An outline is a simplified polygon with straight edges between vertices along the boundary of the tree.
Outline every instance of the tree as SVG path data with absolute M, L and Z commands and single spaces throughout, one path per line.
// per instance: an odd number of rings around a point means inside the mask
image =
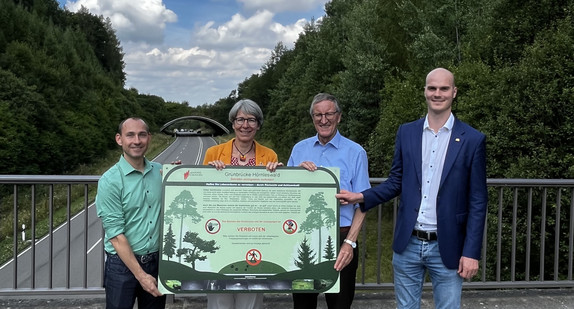
M 294 262 L 296 266 L 303 270 L 306 268 L 315 264 L 315 254 L 311 248 L 310 247 L 307 239 L 306 236 L 305 236 L 298 250 L 298 258 Z
M 94 54 L 103 69 L 105 70 L 118 86 L 123 86 L 125 81 L 125 74 L 123 70 L 125 66 L 123 59 L 124 54 L 116 35 L 115 31 L 112 27 L 111 20 L 102 16 L 96 16 L 90 13 L 88 9 L 82 6 L 80 10 L 73 15 L 72 21 L 73 25 L 80 29 L 85 36 L 87 41 L 91 46 Z
M 288 51 L 282 42 L 278 42 L 273 51 L 270 58 L 262 67 L 259 74 L 253 74 L 238 85 L 237 91 L 239 99 L 251 99 L 257 103 L 265 114 L 269 113 L 270 90 L 276 87 L 280 77 L 281 77 L 288 66 L 283 65 L 286 61 L 284 60 Z
M 412 121 L 424 116 L 426 111 L 426 106 L 423 95 L 424 77 L 413 73 L 409 73 L 401 77 L 396 77 L 388 78 L 386 82 L 386 86 L 382 93 L 383 98 L 379 114 L 379 121 L 373 132 L 371 132 L 366 149 L 369 159 L 369 167 L 370 173 L 383 177 L 387 176 L 390 170 L 395 142 L 395 136 L 399 126 L 403 123 Z
M 9 164 L 19 173 L 36 174 L 58 174 L 70 172 L 80 164 L 88 164 L 106 154 L 106 149 L 118 149 L 112 138 L 120 118 L 129 115 L 137 115 L 137 103 L 131 106 L 123 97 L 121 77 L 116 77 L 123 74 L 121 66 L 116 75 L 110 73 L 110 67 L 99 61 L 98 55 L 121 64 L 121 50 L 104 52 L 95 48 L 119 42 L 106 33 L 106 25 L 102 22 L 93 25 L 88 12 L 72 13 L 61 9 L 55 0 L 21 1 L 0 0 L 0 69 L 11 74 L 25 85 L 24 89 L 32 89 L 35 99 L 28 95 L 22 100 L 18 98 L 21 87 L 1 89 L 4 94 L 12 92 L 2 104 L 12 106 L 10 114 L 2 115 L 8 118 L 19 110 L 26 110 L 23 114 L 11 120 L 16 126 L 18 134 L 0 134 L 0 138 L 10 139 L 13 145 L 29 144 L 33 146 L 17 147 L 27 151 L 24 157 L 13 153 Z M 78 20 L 87 21 L 86 28 L 78 27 Z M 90 37 L 84 30 L 97 34 Z M 88 41 L 88 37 L 93 38 L 92 45 Z M 77 138 L 80 136 L 89 136 L 89 138 Z M 25 126 L 31 129 L 20 130 Z
M 180 231 L 179 236 L 180 238 L 179 247 L 181 251 L 182 245 L 182 239 L 184 223 L 184 219 L 190 216 L 193 223 L 197 223 L 204 217 L 199 214 L 196 207 L 197 203 L 194 199 L 190 191 L 186 190 L 182 190 L 180 194 L 176 196 L 164 214 L 164 218 L 165 222 L 169 224 L 173 223 L 173 219 L 180 219 Z M 179 262 L 181 262 L 181 254 L 177 254 L 180 257 Z
M 207 255 L 202 255 L 202 253 L 214 253 L 220 248 L 214 244 L 216 244 L 215 240 L 206 241 L 198 237 L 198 232 L 192 232 L 188 231 L 183 238 L 183 241 L 192 245 L 194 248 L 182 248 L 178 249 L 178 256 L 185 256 L 184 261 L 191 264 L 192 268 L 195 269 L 195 263 L 197 260 L 202 261 L 206 260 Z
M 320 248 L 322 245 L 321 234 L 322 236 L 322 227 L 329 228 L 336 225 L 336 218 L 335 211 L 331 208 L 326 207 L 327 204 L 324 198 L 324 192 L 318 192 L 318 193 L 311 195 L 309 199 L 309 207 L 307 207 L 305 211 L 307 215 L 306 219 L 301 224 L 300 232 L 305 232 L 303 233 L 310 234 L 314 230 L 318 230 L 319 239 L 318 243 Z M 320 255 L 319 257 L 319 263 L 321 262 Z
M 35 174 L 40 173 L 41 167 L 34 154 L 34 160 L 24 160 L 20 159 L 30 156 L 29 150 L 38 149 L 45 151 L 52 151 L 47 144 L 41 140 L 35 124 L 41 123 L 50 118 L 50 113 L 49 109 L 41 96 L 34 87 L 26 85 L 25 81 L 16 77 L 15 75 L 7 71 L 0 69 L 0 144 L 3 145 L 0 149 L 0 170 L 7 174 Z M 40 113 L 44 113 L 47 119 L 41 119 Z
M 346 68 L 337 73 L 334 79 L 335 93 L 340 102 L 343 116 L 339 129 L 350 139 L 360 144 L 364 144 L 368 138 L 368 132 L 375 126 L 378 120 L 378 112 L 381 99 L 380 90 L 384 88 L 385 77 L 391 73 L 392 60 L 389 54 L 387 46 L 389 40 L 385 40 L 388 30 L 386 21 L 386 5 L 380 5 L 379 1 L 373 0 L 361 1 L 350 10 L 340 21 L 344 34 L 345 39 L 344 50 L 341 54 L 341 60 Z
M 175 240 L 175 236 L 172 230 L 172 226 L 173 225 L 169 224 L 168 232 L 165 234 L 164 239 L 163 254 L 165 254 L 168 258 L 168 262 L 172 256 L 176 253 L 175 248 L 176 250 Z
M 333 260 L 335 257 L 335 248 L 332 239 L 333 238 L 329 235 L 327 239 L 327 243 L 324 251 L 325 255 L 323 255 L 323 259 L 324 258 L 327 260 Z

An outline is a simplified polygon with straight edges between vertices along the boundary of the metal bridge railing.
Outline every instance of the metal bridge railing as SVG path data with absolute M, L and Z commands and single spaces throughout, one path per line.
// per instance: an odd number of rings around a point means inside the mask
M 519 288 L 545 288 L 574 287 L 573 272 L 574 232 L 574 180 L 568 179 L 488 179 L 489 201 L 483 244 L 482 257 L 479 274 L 471 280 L 464 282 L 463 287 L 468 289 Z M 398 205 L 398 198 L 387 204 L 379 205 L 377 210 L 371 210 L 367 217 L 361 236 L 362 245 L 361 252 L 357 289 L 393 289 L 392 279 L 379 276 L 390 268 L 392 250 L 390 246 Z M 369 267 L 364 266 L 372 262 L 375 266 L 376 278 L 370 279 L 367 273 Z M 371 184 L 376 185 L 385 180 L 384 178 L 371 178 Z M 375 221 L 377 225 L 369 224 L 369 220 Z M 425 286 L 430 288 L 430 282 Z
M 104 255 L 102 240 L 103 231 L 92 204 L 97 187 L 98 176 L 50 176 L 0 175 L 0 279 L 0 296 L 35 295 L 87 295 L 104 293 L 102 286 Z M 542 179 L 488 179 L 489 197 L 489 210 L 486 223 L 480 273 L 470 281 L 464 283 L 465 289 L 566 287 L 574 287 L 573 273 L 574 229 L 574 180 Z M 396 199 L 370 211 L 360 237 L 360 264 L 357 276 L 357 289 L 393 289 L 390 266 L 392 232 L 398 203 Z M 380 183 L 385 178 L 371 178 L 372 186 Z

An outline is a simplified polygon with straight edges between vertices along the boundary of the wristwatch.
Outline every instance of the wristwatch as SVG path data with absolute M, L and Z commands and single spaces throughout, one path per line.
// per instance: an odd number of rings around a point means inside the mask
M 356 242 L 352 241 L 348 239 L 344 239 L 344 242 L 350 245 L 353 249 L 356 248 L 357 245 Z

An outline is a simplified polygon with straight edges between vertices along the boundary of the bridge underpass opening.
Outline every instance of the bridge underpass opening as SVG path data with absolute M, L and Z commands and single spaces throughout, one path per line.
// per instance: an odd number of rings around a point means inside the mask
M 185 116 L 169 121 L 161 127 L 159 131 L 169 135 L 180 136 L 201 135 L 216 136 L 225 135 L 230 133 L 229 129 L 220 123 L 210 118 L 199 116 Z

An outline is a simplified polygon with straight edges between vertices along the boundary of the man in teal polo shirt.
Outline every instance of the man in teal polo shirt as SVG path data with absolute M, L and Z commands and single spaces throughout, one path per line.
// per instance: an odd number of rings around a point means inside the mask
M 144 157 L 151 139 L 148 125 L 141 118 L 129 118 L 121 122 L 116 137 L 116 142 L 122 147 L 123 153 L 118 162 L 102 175 L 98 183 L 98 190 L 96 198 L 97 215 L 101 218 L 105 234 L 104 244 L 107 258 L 106 257 L 104 284 L 106 292 L 106 308 L 133 308 L 136 298 L 138 299 L 138 308 L 165 308 L 165 297 L 158 291 L 157 284 L 159 257 L 160 219 L 161 205 L 161 164 L 149 161 Z

